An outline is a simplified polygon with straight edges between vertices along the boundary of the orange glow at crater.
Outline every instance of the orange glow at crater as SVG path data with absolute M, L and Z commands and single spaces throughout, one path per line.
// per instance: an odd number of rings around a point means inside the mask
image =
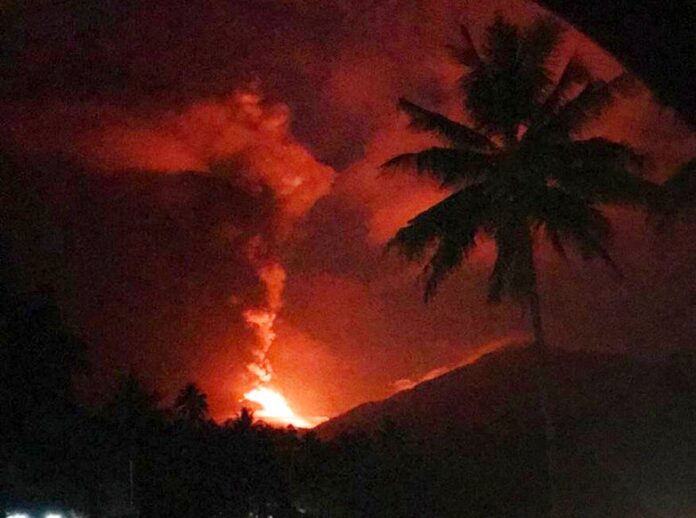
M 244 394 L 244 400 L 256 403 L 260 405 L 261 409 L 255 412 L 255 415 L 270 424 L 292 425 L 297 428 L 311 428 L 325 419 L 321 418 L 304 418 L 298 415 L 294 412 L 285 398 L 281 393 L 267 386 L 260 386 L 251 390 Z

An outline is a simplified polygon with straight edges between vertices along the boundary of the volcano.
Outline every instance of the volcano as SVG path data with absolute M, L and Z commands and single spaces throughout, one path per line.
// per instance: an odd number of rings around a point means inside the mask
M 696 382 L 693 377 L 696 358 L 693 353 L 679 353 L 657 360 L 642 360 L 623 355 L 555 350 L 552 360 L 552 406 L 557 428 L 559 455 L 558 483 L 564 498 L 566 516 L 691 516 L 696 508 L 696 498 L 690 488 L 696 477 L 696 440 L 690 432 L 696 424 Z M 438 472 L 430 475 L 438 500 L 455 509 L 474 508 L 480 500 L 490 512 L 493 501 L 507 512 L 514 507 L 521 516 L 535 516 L 534 503 L 528 501 L 543 474 L 537 467 L 542 465 L 544 431 L 533 375 L 533 354 L 529 347 L 514 347 L 491 353 L 470 364 L 396 394 L 385 400 L 361 405 L 314 428 L 320 439 L 339 441 L 358 435 L 378 435 L 390 429 L 412 438 L 413 447 L 438 467 Z M 482 486 L 494 488 L 491 495 L 480 495 Z M 479 492 L 472 503 L 472 492 Z

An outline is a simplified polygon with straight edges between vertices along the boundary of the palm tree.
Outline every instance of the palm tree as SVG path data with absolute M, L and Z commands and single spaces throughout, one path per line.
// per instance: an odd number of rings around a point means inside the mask
M 181 421 L 193 427 L 198 428 L 207 421 L 208 415 L 208 408 L 207 395 L 201 391 L 195 383 L 189 383 L 181 390 L 174 403 L 174 411 L 177 418 Z
M 385 168 L 408 168 L 437 179 L 451 195 L 413 218 L 393 237 L 388 246 L 398 248 L 409 260 L 425 260 L 425 300 L 432 298 L 440 282 L 466 259 L 481 235 L 492 239 L 498 252 L 489 280 L 489 301 L 498 303 L 506 295 L 529 308 L 534 336 L 535 369 L 540 405 L 545 421 L 550 516 L 558 516 L 558 498 L 555 479 L 556 446 L 555 428 L 549 401 L 549 352 L 544 337 L 534 255 L 536 239 L 544 235 L 561 255 L 566 256 L 566 245 L 573 245 L 584 259 L 599 257 L 619 272 L 605 247 L 610 236 L 610 223 L 598 207 L 603 204 L 649 205 L 658 186 L 639 178 L 640 158 L 629 146 L 602 138 L 580 139 L 578 135 L 588 122 L 598 117 L 617 96 L 629 93 L 631 82 L 624 74 L 610 81 L 594 80 L 577 57 L 570 58 L 554 81 L 555 55 L 563 30 L 550 19 L 539 19 L 523 30 L 499 18 L 486 30 L 484 47 L 479 53 L 466 29 L 462 27 L 463 45 L 452 48 L 455 59 L 467 70 L 460 82 L 465 108 L 474 124 L 466 125 L 402 99 L 397 106 L 410 117 L 412 128 L 438 135 L 448 145 L 400 155 L 383 164 Z

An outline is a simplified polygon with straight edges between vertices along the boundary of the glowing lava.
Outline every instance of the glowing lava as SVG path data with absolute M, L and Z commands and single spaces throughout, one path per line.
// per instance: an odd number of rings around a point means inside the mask
M 267 386 L 259 386 L 244 394 L 244 399 L 259 404 L 262 408 L 254 413 L 255 415 L 272 424 L 276 424 L 291 425 L 297 428 L 309 428 L 314 425 L 307 420 L 295 414 L 282 394 L 274 390 Z

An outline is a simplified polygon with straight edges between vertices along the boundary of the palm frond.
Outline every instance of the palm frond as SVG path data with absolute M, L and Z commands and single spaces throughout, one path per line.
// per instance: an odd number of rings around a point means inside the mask
M 471 151 L 449 148 L 434 147 L 423 151 L 398 155 L 385 162 L 381 167 L 386 169 L 403 168 L 413 169 L 420 174 L 429 176 L 439 181 L 442 187 L 461 186 L 462 183 L 468 183 L 480 179 L 491 166 L 493 160 L 492 156 Z
M 486 56 L 491 66 L 500 69 L 507 68 L 518 63 L 521 41 L 520 32 L 518 26 L 505 20 L 501 15 L 497 15 L 493 23 L 486 29 L 485 50 Z
M 463 24 L 460 28 L 462 39 L 462 43 L 458 45 L 448 45 L 447 47 L 451 55 L 456 62 L 468 68 L 475 68 L 481 64 L 481 58 L 476 48 L 470 33 L 466 27 Z
M 552 187 L 547 189 L 543 196 L 538 198 L 534 213 L 537 225 L 545 227 L 547 234 L 553 237 L 552 242 L 562 243 L 564 241 L 568 242 L 576 248 L 584 259 L 599 258 L 606 262 L 620 276 L 620 270 L 606 249 L 606 245 L 611 238 L 611 227 L 609 221 L 603 213 L 588 201 L 568 194 L 561 189 Z
M 459 243 L 446 236 L 439 239 L 436 249 L 424 271 L 426 278 L 424 293 L 424 301 L 427 302 L 433 298 L 441 281 L 445 279 L 452 271 L 461 265 L 465 255 L 465 248 Z
M 538 97 L 547 95 L 549 90 L 552 86 L 552 81 L 550 67 L 564 31 L 563 27 L 550 17 L 542 17 L 535 21 L 523 34 L 521 40 L 521 73 L 529 83 L 533 85 Z
M 387 248 L 397 248 L 408 260 L 420 260 L 434 244 L 435 248 L 424 269 L 424 273 L 427 277 L 425 295 L 426 302 L 434 295 L 438 285 L 452 270 L 456 268 L 475 245 L 476 235 L 484 225 L 490 208 L 490 200 L 482 184 L 475 184 L 456 192 L 414 218 L 389 241 Z
M 532 264 L 530 260 L 533 246 L 529 230 L 523 220 L 512 217 L 496 226 L 493 235 L 497 250 L 496 260 L 489 278 L 489 289 L 488 298 L 490 302 L 499 303 L 503 296 L 509 296 L 514 299 L 522 299 L 530 295 L 534 282 L 534 274 Z
M 522 44 L 524 55 L 524 60 L 529 62 L 530 65 L 545 64 L 553 57 L 558 46 L 565 31 L 563 27 L 556 21 L 552 18 L 547 16 L 539 18 L 525 31 L 522 37 Z
M 590 122 L 600 117 L 615 101 L 620 96 L 630 95 L 633 90 L 634 80 L 627 74 L 623 74 L 610 81 L 596 80 L 589 83 L 576 97 L 560 107 L 556 116 L 550 122 L 551 127 L 562 132 L 563 134 L 578 133 Z
M 438 113 L 430 111 L 415 104 L 405 99 L 399 99 L 398 108 L 409 116 L 411 122 L 410 126 L 416 130 L 434 133 L 444 138 L 453 145 L 465 149 L 469 149 L 482 152 L 491 152 L 496 150 L 497 146 L 489 139 L 484 135 L 473 129 L 463 124 L 454 121 Z
M 658 186 L 640 176 L 643 159 L 637 152 L 628 145 L 611 141 L 604 138 L 594 138 L 580 141 L 571 141 L 564 145 L 554 147 L 558 165 L 549 174 L 567 191 L 597 203 L 613 203 L 630 204 L 638 206 L 650 206 Z
M 609 83 L 601 80 L 596 80 L 591 82 L 580 92 L 576 98 L 562 106 L 556 118 L 551 124 L 554 124 L 565 133 L 576 132 L 581 130 L 588 122 L 601 116 L 604 112 L 615 100 Z
M 577 85 L 589 80 L 590 75 L 582 60 L 577 56 L 573 56 L 566 65 L 558 80 L 554 89 L 548 97 L 542 108 L 543 114 L 551 114 L 556 112 L 560 105 L 568 101 L 567 97 L 572 89 Z

